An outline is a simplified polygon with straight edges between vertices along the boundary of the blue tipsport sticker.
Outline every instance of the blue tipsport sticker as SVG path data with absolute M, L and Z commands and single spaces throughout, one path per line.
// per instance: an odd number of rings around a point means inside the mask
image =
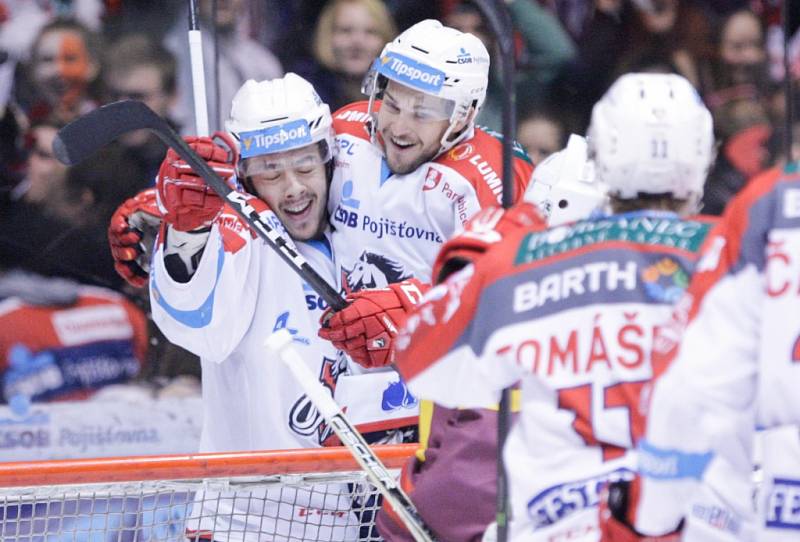
M 375 61 L 375 68 L 378 73 L 399 82 L 420 90 L 431 93 L 438 93 L 443 85 L 445 77 L 444 72 L 416 61 L 405 56 L 394 53 L 388 53 Z
M 306 145 L 312 142 L 310 129 L 307 121 L 302 119 L 259 130 L 240 133 L 241 143 L 241 158 L 247 158 L 264 154 L 279 152 Z

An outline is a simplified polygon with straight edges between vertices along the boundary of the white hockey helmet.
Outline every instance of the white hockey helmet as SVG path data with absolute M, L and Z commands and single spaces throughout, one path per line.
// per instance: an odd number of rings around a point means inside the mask
M 450 124 L 441 139 L 440 152 L 446 151 L 463 138 L 468 130 L 459 138 L 448 141 L 455 124 L 467 118 L 473 105 L 477 112 L 484 103 L 487 91 L 490 60 L 488 50 L 476 36 L 443 25 L 438 20 L 426 19 L 412 26 L 386 45 L 366 76 L 362 91 L 369 96 L 371 113 L 375 98 L 382 93 L 389 79 L 431 96 L 442 99 L 447 105 L 445 118 L 449 118 Z
M 572 134 L 565 148 L 549 156 L 535 168 L 531 182 L 523 197 L 526 201 L 536 204 L 546 219 L 550 227 L 587 218 L 594 213 L 604 209 L 606 201 L 605 191 L 595 180 L 593 164 L 587 160 L 587 142 L 583 137 Z
M 271 154 L 300 148 L 313 144 L 319 144 L 321 161 L 327 163 L 332 159 L 335 149 L 330 108 L 321 99 L 311 84 L 297 74 L 287 73 L 284 77 L 258 82 L 252 79 L 245 82 L 233 98 L 230 117 L 225 124 L 226 130 L 232 134 L 240 148 L 239 177 L 243 179 L 259 172 L 264 157 Z
M 684 78 L 676 74 L 632 73 L 621 76 L 594 106 L 588 133 L 589 155 L 595 162 L 597 179 L 607 186 L 609 195 L 622 199 L 632 199 L 641 194 L 666 194 L 675 198 L 699 201 L 708 172 L 715 155 L 712 117 L 694 87 Z

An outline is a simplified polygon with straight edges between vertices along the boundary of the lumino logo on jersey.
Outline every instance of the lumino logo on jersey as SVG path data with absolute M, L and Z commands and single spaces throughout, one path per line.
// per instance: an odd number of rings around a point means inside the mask
M 241 157 L 246 158 L 264 154 L 278 152 L 312 143 L 308 121 L 301 119 L 288 123 L 259 130 L 244 132 L 240 135 L 242 144 Z
M 376 71 L 384 76 L 422 91 L 438 93 L 442 87 L 445 77 L 444 72 L 430 66 L 425 65 L 405 56 L 390 52 L 376 60 Z

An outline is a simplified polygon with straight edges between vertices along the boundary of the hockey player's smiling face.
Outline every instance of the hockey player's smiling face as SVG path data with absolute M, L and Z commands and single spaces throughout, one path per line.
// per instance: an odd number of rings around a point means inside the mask
M 258 196 L 262 198 L 279 218 L 289 234 L 294 240 L 305 241 L 318 237 L 325 228 L 326 222 L 328 186 L 324 164 L 321 159 L 319 150 L 316 144 L 300 149 L 256 157 L 248 160 L 257 160 L 254 173 L 248 175 Z
M 406 174 L 413 171 L 436 155 L 440 147 L 440 141 L 449 124 L 450 112 L 449 102 L 414 90 L 389 80 L 378 115 L 377 123 L 388 166 L 394 174 Z

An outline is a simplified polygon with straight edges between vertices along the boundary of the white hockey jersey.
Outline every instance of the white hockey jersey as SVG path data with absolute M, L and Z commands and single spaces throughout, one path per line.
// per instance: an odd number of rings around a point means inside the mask
M 602 217 L 540 232 L 517 230 L 471 265 L 427 293 L 425 300 L 408 319 L 405 332 L 398 341 L 398 365 L 413 394 L 450 406 L 481 406 L 497 402 L 500 390 L 522 380 L 522 406 L 518 421 L 510 433 L 503 452 L 510 481 L 511 514 L 510 539 L 516 541 L 572 540 L 586 542 L 599 540 L 598 506 L 600 490 L 606 482 L 632 478 L 636 463 L 632 447 L 643 422 L 638 407 L 640 391 L 651 375 L 650 357 L 655 329 L 669 315 L 673 301 L 682 293 L 700 247 L 710 227 L 706 222 L 681 220 L 668 213 L 642 212 Z
M 325 304 L 283 260 L 260 239 L 255 239 L 235 214 L 226 210 L 217 218 L 196 271 L 188 283 L 178 283 L 171 278 L 164 265 L 163 243 L 159 240 L 152 267 L 150 287 L 153 318 L 168 339 L 201 357 L 202 366 L 203 425 L 200 452 L 214 452 L 319 447 L 333 434 L 282 362 L 267 351 L 263 341 L 273 332 L 284 327 L 292 333 L 295 345 L 311 370 L 332 393 L 347 367 L 346 359 L 329 343 L 317 338 L 318 321 Z M 187 523 L 190 529 L 212 532 L 214 540 L 251 542 L 284 539 L 288 536 L 350 541 L 358 537 L 358 521 L 350 511 L 351 501 L 345 486 L 329 485 L 315 493 L 276 489 L 254 491 L 251 498 L 232 499 L 233 494 L 197 494 L 195 506 L 203 506 L 202 521 Z M 327 242 L 297 243 L 297 249 L 322 276 L 331 280 L 332 261 Z M 275 215 L 269 211 L 261 216 L 289 239 Z
M 471 137 L 430 162 L 405 175 L 392 175 L 379 147 L 371 142 L 367 129 L 367 101 L 344 106 L 333 115 L 338 153 L 329 199 L 329 210 L 334 231 L 332 236 L 337 277 L 343 291 L 349 292 L 367 288 L 378 288 L 412 277 L 430 283 L 431 267 L 442 244 L 461 228 L 468 218 L 486 205 L 499 205 L 502 192 L 501 166 L 502 158 L 501 141 L 480 129 L 475 129 Z M 521 153 L 514 157 L 514 194 L 521 197 L 533 172 L 533 165 Z
M 637 529 L 648 535 L 672 531 L 684 519 L 684 540 L 756 540 L 756 515 L 753 504 L 752 451 L 755 429 L 800 423 L 800 221 L 800 174 L 776 169 L 752 180 L 729 204 L 719 226 L 713 233 L 685 297 L 681 300 L 657 353 L 661 376 L 655 380 L 647 422 L 646 439 L 641 446 L 641 491 L 635 516 Z M 760 528 L 773 532 L 760 539 L 798 540 L 799 524 L 800 481 L 795 474 L 770 482 L 770 500 Z M 771 463 L 777 452 L 786 459 L 797 456 L 790 445 L 784 451 L 768 450 L 763 457 Z M 784 464 L 765 464 L 765 472 L 793 472 Z

